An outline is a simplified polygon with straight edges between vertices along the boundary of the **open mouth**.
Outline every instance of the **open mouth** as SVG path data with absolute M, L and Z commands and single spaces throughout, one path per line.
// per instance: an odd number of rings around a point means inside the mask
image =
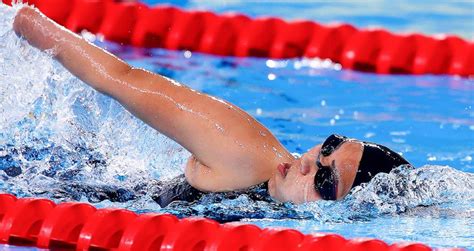
M 287 163 L 280 163 L 277 168 L 280 173 L 281 174 L 283 178 L 285 178 L 291 166 L 291 164 Z

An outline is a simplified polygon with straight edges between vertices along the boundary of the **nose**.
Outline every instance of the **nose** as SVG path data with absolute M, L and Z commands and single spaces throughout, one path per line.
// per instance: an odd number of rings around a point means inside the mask
M 300 168 L 300 173 L 303 175 L 308 175 L 306 174 L 310 173 L 311 168 L 311 164 L 314 160 L 314 158 L 308 157 L 304 157 L 301 159 Z
M 302 162 L 300 169 L 300 173 L 303 175 L 307 175 L 310 171 L 310 166 L 303 163 Z

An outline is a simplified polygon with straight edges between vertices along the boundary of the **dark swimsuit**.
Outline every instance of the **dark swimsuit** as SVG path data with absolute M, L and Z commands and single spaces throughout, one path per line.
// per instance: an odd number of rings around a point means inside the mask
M 202 198 L 206 193 L 200 191 L 191 186 L 186 180 L 184 174 L 183 174 L 176 177 L 171 180 L 163 182 L 157 186 L 157 189 L 152 196 L 153 200 L 158 203 L 161 207 L 165 207 L 174 201 L 184 201 L 191 202 L 196 201 Z M 270 197 L 268 193 L 267 182 L 266 182 L 256 185 L 244 190 L 227 192 L 219 192 L 213 194 L 218 194 L 225 198 L 231 199 L 236 197 L 242 194 L 246 194 L 250 199 L 257 201 L 269 201 Z
M 156 186 L 152 196 L 153 200 L 158 203 L 161 207 L 165 207 L 174 201 L 183 201 L 192 202 L 198 200 L 202 197 L 204 193 L 196 189 L 189 184 L 186 180 L 185 175 L 180 175 L 170 180 L 161 182 Z
M 78 182 L 66 183 L 60 189 L 55 191 L 56 195 L 53 197 L 62 198 L 70 198 L 74 200 L 79 200 L 85 196 L 89 202 L 96 203 L 105 200 L 109 200 L 113 202 L 124 202 L 135 199 L 140 196 L 147 194 L 162 207 L 166 207 L 171 203 L 175 201 L 181 201 L 192 202 L 197 201 L 207 194 L 196 189 L 187 182 L 184 173 L 170 180 L 164 181 L 159 181 L 155 180 L 137 185 L 132 189 L 128 189 L 110 185 L 90 185 Z M 258 201 L 272 201 L 268 193 L 267 182 L 239 191 L 213 193 L 225 198 L 231 199 L 237 197 L 242 194 L 246 194 L 250 199 Z

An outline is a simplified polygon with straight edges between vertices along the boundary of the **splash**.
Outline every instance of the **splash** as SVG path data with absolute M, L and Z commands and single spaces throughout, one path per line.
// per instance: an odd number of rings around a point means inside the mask
M 32 47 L 25 41 L 18 38 L 12 30 L 13 18 L 17 10 L 0 4 L 0 59 L 2 67 L 0 73 L 0 167 L 3 171 L 0 189 L 5 191 L 27 196 L 43 194 L 61 200 L 61 195 L 53 191 L 65 186 L 65 182 L 83 182 L 87 184 L 118 184 L 123 187 L 133 187 L 140 183 L 156 179 L 171 177 L 181 172 L 189 153 L 181 147 L 149 127 L 122 108 L 118 102 L 97 92 L 73 76 L 49 55 Z
M 0 88 L 0 110 L 2 114 L 0 118 L 0 130 L 3 131 L 23 118 L 30 112 L 30 108 L 35 100 L 42 94 L 47 79 L 52 67 L 52 62 L 46 54 L 37 52 L 32 54 L 30 49 L 18 49 L 25 48 L 23 41 L 14 38 L 15 35 L 11 29 L 13 22 L 13 18 L 16 13 L 16 9 L 7 7 L 1 7 L 0 24 L 0 38 L 2 42 L 0 46 L 2 53 L 0 60 L 2 67 L 0 74 L 0 80 L 2 84 L 2 88 Z M 15 74 L 17 72 L 23 72 L 25 76 L 30 77 L 22 78 Z M 14 63 L 19 58 L 26 59 L 22 62 Z M 23 84 L 17 84 L 20 80 Z
M 322 207 L 323 211 L 334 210 L 341 212 L 336 218 L 331 216 L 327 220 L 340 220 L 344 221 L 365 220 L 372 219 L 381 215 L 394 215 L 406 213 L 414 213 L 423 214 L 423 208 L 429 211 L 438 206 L 453 203 L 457 203 L 462 201 L 473 204 L 474 200 L 474 174 L 462 172 L 447 166 L 432 166 L 428 165 L 420 168 L 413 169 L 413 168 L 402 166 L 393 170 L 389 173 L 380 173 L 373 178 L 370 182 L 354 188 L 351 192 L 343 201 L 325 205 Z

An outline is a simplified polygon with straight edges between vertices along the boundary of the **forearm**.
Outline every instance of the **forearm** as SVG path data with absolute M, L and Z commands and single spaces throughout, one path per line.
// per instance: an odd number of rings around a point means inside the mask
M 170 98 L 166 99 L 164 95 L 156 95 L 152 93 L 158 93 L 157 88 L 169 93 L 170 85 L 159 76 L 140 69 L 134 69 L 120 59 L 69 31 L 54 22 L 32 7 L 24 7 L 16 15 L 13 26 L 16 33 L 27 40 L 30 44 L 42 50 L 47 50 L 67 69 L 74 75 L 95 89 L 117 100 L 135 115 L 166 135 L 174 139 L 180 139 L 175 136 L 180 128 L 172 128 L 173 118 L 164 114 L 171 114 L 176 106 L 171 104 L 174 99 Z M 185 143 L 184 146 L 190 150 Z

